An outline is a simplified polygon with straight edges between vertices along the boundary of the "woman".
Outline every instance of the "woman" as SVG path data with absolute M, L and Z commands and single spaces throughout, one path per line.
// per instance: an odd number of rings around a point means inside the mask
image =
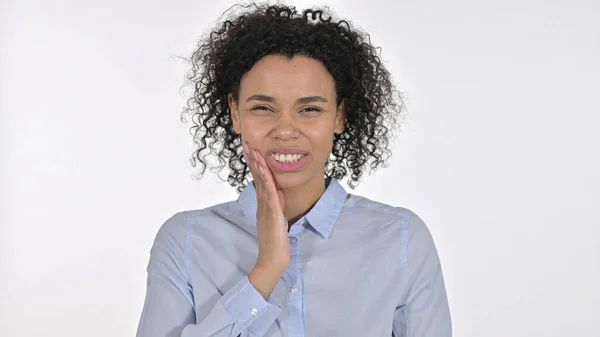
M 384 164 L 389 154 L 388 139 L 403 104 L 367 35 L 354 29 L 345 21 L 335 21 L 321 10 L 307 10 L 299 14 L 293 7 L 254 5 L 223 23 L 208 36 L 193 54 L 189 79 L 194 91 L 186 110 L 194 118 L 195 162 L 206 168 L 210 156 L 216 156 L 221 170 L 226 164 L 230 170 L 228 181 L 241 192 L 237 200 L 198 210 L 181 212 L 168 219 L 158 232 L 149 260 L 147 293 L 137 335 L 141 337 L 194 336 L 384 336 L 439 337 L 451 336 L 451 324 L 442 272 L 433 240 L 424 222 L 409 210 L 380 203 L 346 192 L 338 181 L 349 174 L 349 186 L 354 187 L 367 167 L 373 169 Z

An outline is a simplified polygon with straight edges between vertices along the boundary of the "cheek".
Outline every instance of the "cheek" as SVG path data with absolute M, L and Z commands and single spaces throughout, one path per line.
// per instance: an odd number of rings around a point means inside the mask
M 266 137 L 268 133 L 268 127 L 267 123 L 261 122 L 255 119 L 248 118 L 241 121 L 241 128 L 242 136 L 245 141 L 249 142 L 251 146 L 257 147 Z
M 331 151 L 333 143 L 333 133 L 330 131 L 326 131 L 323 130 L 319 131 L 311 131 L 308 135 L 312 144 L 316 155 L 320 157 L 325 158 L 324 160 L 328 157 Z

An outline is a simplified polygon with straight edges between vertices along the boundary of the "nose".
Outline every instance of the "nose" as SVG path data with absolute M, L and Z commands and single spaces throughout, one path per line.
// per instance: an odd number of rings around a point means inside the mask
M 291 140 L 296 139 L 299 135 L 299 131 L 295 122 L 292 118 L 286 115 L 283 115 L 276 119 L 272 133 L 273 137 L 280 140 Z

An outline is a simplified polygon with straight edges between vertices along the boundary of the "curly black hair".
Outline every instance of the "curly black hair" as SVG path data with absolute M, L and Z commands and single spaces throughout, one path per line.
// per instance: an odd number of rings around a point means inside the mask
M 226 165 L 230 170 L 226 181 L 240 192 L 248 182 L 249 168 L 242 159 L 243 155 L 240 136 L 234 131 L 227 97 L 230 92 L 237 101 L 241 77 L 266 55 L 277 54 L 291 58 L 295 55 L 307 56 L 322 62 L 334 79 L 338 106 L 344 98 L 345 119 L 344 132 L 335 135 L 333 147 L 325 169 L 325 176 L 342 179 L 351 171 L 348 184 L 352 189 L 356 186 L 366 167 L 375 168 L 385 165 L 391 153 L 388 147 L 399 117 L 404 111 L 403 95 L 396 90 L 388 70 L 384 67 L 375 47 L 371 43 L 369 35 L 353 28 L 347 20 L 333 20 L 329 7 L 306 9 L 300 13 L 293 6 L 260 4 L 253 3 L 246 6 L 233 6 L 244 9 L 238 13 L 229 8 L 230 17 L 223 20 L 199 42 L 189 61 L 192 69 L 187 73 L 186 82 L 193 90 L 182 113 L 182 121 L 187 122 L 186 115 L 191 117 L 193 125 L 190 130 L 196 146 L 192 159 L 192 166 L 201 165 L 200 177 L 208 166 L 214 172 L 221 172 Z M 208 158 L 215 156 L 218 162 L 210 164 Z

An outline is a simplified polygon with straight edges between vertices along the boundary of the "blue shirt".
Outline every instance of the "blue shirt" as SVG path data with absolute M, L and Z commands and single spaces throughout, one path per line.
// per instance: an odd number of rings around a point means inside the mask
M 249 281 L 247 276 L 254 266 L 258 255 L 256 224 L 257 200 L 253 182 L 244 189 L 237 200 L 202 209 L 177 213 L 161 226 L 152 247 L 148 266 L 147 291 L 137 333 L 137 337 L 223 337 L 227 336 L 312 337 L 322 336 L 399 337 L 451 337 L 451 322 L 443 276 L 437 252 L 429 230 L 419 217 L 405 208 L 394 207 L 347 193 L 337 180 L 328 178 L 326 190 L 310 212 L 291 226 L 289 236 L 291 259 L 287 269 L 266 301 Z

